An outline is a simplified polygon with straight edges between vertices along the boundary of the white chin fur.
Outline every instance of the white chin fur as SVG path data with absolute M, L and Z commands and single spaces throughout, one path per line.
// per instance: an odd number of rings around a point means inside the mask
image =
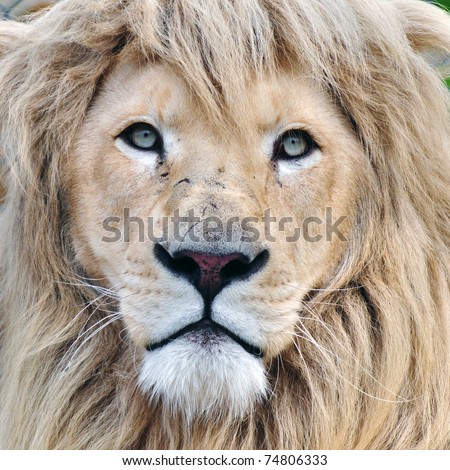
M 154 351 L 146 353 L 139 379 L 141 387 L 155 399 L 160 399 L 163 406 L 170 413 L 182 413 L 189 422 L 200 415 L 209 416 L 226 415 L 235 417 L 244 416 L 252 410 L 253 405 L 267 394 L 267 381 L 262 360 L 250 355 L 239 345 L 229 338 L 224 338 L 218 343 L 206 346 L 181 336 L 174 341 Z

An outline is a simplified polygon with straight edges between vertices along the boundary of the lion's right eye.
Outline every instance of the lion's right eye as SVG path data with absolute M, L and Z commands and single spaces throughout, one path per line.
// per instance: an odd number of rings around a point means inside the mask
M 163 142 L 161 136 L 155 128 L 149 124 L 145 123 L 137 123 L 129 127 L 122 132 L 120 136 L 128 144 L 137 149 L 145 151 L 150 151 L 158 153 L 162 153 Z
M 296 160 L 308 157 L 317 146 L 311 136 L 306 132 L 300 129 L 291 129 L 284 133 L 279 139 L 275 146 L 274 153 L 274 157 L 278 160 Z

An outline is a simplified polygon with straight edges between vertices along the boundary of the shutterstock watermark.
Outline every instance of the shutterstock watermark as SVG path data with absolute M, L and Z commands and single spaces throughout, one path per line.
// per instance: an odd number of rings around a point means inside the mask
M 300 223 L 292 217 L 276 217 L 272 215 L 270 209 L 265 210 L 262 217 L 232 217 L 225 219 L 215 216 L 202 217 L 195 214 L 195 210 L 188 211 L 187 215 L 180 215 L 180 210 L 175 210 L 173 216 L 154 217 L 150 216 L 145 218 L 132 215 L 128 207 L 124 209 L 122 217 L 116 216 L 107 217 L 101 222 L 105 233 L 101 240 L 108 243 L 128 242 L 132 239 L 141 242 L 149 241 L 160 243 L 170 240 L 181 242 L 190 241 L 196 243 L 234 242 L 237 238 L 243 242 L 253 243 L 262 241 L 273 242 L 277 241 L 277 237 L 283 236 L 286 242 L 294 243 L 302 239 L 308 242 L 332 241 L 334 237 L 344 242 L 348 241 L 340 229 L 348 216 L 340 216 L 334 219 L 332 207 L 326 207 L 324 217 L 312 216 L 305 217 Z

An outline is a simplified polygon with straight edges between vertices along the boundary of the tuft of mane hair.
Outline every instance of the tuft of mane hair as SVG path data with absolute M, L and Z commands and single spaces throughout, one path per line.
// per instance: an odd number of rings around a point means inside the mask
M 5 22 L 0 24 L 0 154 L 7 199 L 0 212 L 0 442 L 4 448 L 138 449 L 142 448 L 401 449 L 450 448 L 450 236 L 449 93 L 426 59 L 428 50 L 450 51 L 450 23 L 447 14 L 433 6 L 414 0 L 150 0 L 65 0 L 24 24 Z M 189 84 L 211 119 L 219 121 L 255 75 L 275 73 L 287 65 L 301 64 L 302 70 L 321 81 L 352 121 L 374 173 L 374 184 L 359 205 L 358 221 L 346 256 L 322 290 L 309 297 L 308 305 L 321 319 L 345 318 L 345 329 L 321 330 L 318 346 L 304 344 L 303 363 L 293 347 L 283 353 L 283 369 L 273 364 L 268 376 L 278 380 L 271 396 L 244 419 L 197 420 L 187 432 L 178 418 L 166 415 L 140 391 L 133 362 L 134 346 L 125 339 L 121 340 L 122 322 L 111 323 L 77 350 L 76 356 L 68 354 L 89 317 L 92 325 L 104 315 L 93 302 L 98 293 L 80 281 L 83 272 L 75 261 L 67 215 L 65 162 L 70 158 L 75 133 L 108 72 L 124 59 L 136 62 L 161 61 L 172 65 Z M 370 328 L 361 320 L 369 315 L 372 320 Z

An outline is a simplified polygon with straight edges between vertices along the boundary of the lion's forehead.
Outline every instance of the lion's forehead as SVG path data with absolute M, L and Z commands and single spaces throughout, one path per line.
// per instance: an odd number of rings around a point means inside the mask
M 228 100 L 228 113 L 224 113 L 224 126 L 230 125 L 226 121 L 226 116 L 230 114 L 234 122 L 240 125 L 234 132 L 228 128 L 214 129 L 207 112 L 197 99 L 190 83 L 183 79 L 174 67 L 161 62 L 142 65 L 127 63 L 118 65 L 109 75 L 90 112 L 91 119 L 109 130 L 119 129 L 127 119 L 139 116 L 148 116 L 161 126 L 182 131 L 207 134 L 212 137 L 226 139 L 229 145 L 230 135 L 234 139 L 240 139 L 240 146 L 252 135 L 272 134 L 286 126 L 295 123 L 339 132 L 345 126 L 341 112 L 318 84 L 307 77 L 289 72 L 280 72 L 276 75 L 260 76 L 248 83 L 243 94 Z

